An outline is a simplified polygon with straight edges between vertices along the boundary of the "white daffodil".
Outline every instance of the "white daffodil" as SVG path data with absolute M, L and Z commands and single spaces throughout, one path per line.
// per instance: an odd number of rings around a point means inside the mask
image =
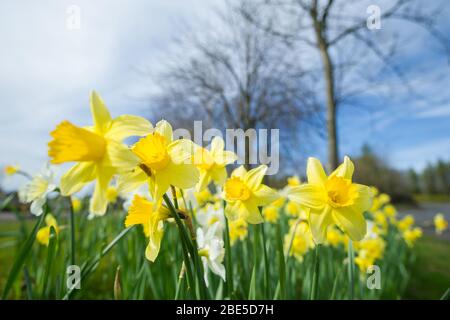
M 200 226 L 201 225 L 204 230 L 210 229 L 213 225 L 218 224 L 214 227 L 217 233 L 216 236 L 221 236 L 224 229 L 225 223 L 224 215 L 223 213 L 223 209 L 219 202 L 213 204 L 209 203 L 207 204 L 196 212 L 196 219 Z
M 54 181 L 54 174 L 50 167 L 47 163 L 43 168 L 40 173 L 33 177 L 31 181 L 27 183 L 21 191 L 21 198 L 27 203 L 31 203 L 30 210 L 33 215 L 40 216 L 43 212 L 43 205 L 45 204 L 48 194 L 55 190 L 56 186 L 53 181 Z
M 207 287 L 209 285 L 208 278 L 208 268 L 215 274 L 221 277 L 225 282 L 225 268 L 223 264 L 224 256 L 225 252 L 223 240 L 217 236 L 217 229 L 219 225 L 216 221 L 207 231 L 205 235 L 203 229 L 199 228 L 197 230 L 197 240 L 199 249 L 198 252 L 203 264 L 204 272 L 204 278 Z

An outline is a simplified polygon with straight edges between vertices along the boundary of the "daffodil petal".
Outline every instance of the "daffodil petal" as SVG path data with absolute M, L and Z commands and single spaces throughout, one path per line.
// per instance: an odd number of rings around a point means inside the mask
M 196 187 L 198 193 L 199 192 L 203 190 L 207 187 L 211 180 L 211 176 L 210 172 L 206 171 L 201 171 L 200 174 L 199 181 Z
M 149 180 L 149 185 L 151 192 L 151 194 L 155 202 L 155 209 L 160 203 L 161 205 L 163 195 L 166 193 L 170 186 L 170 182 L 167 175 L 166 175 L 164 171 L 161 171 L 153 178 Z
M 304 184 L 299 186 L 293 187 L 288 190 L 288 198 L 292 201 L 310 208 L 317 210 L 322 210 L 326 202 L 326 195 L 324 189 L 317 185 L 308 184 Z
M 160 179 L 165 179 L 169 184 L 179 188 L 186 189 L 194 187 L 198 183 L 199 179 L 199 171 L 194 165 L 190 164 L 178 164 L 170 163 L 164 170 L 157 173 L 160 177 Z
M 133 170 L 125 173 L 120 174 L 117 181 L 118 189 L 119 193 L 127 193 L 132 192 L 136 190 L 148 181 L 148 177 L 143 170 L 137 167 Z
M 217 165 L 222 166 L 233 163 L 238 159 L 238 157 L 234 152 L 228 151 L 224 151 L 220 152 L 217 152 L 213 154 L 214 160 L 215 161 Z
M 30 210 L 31 213 L 36 216 L 40 216 L 43 212 L 43 206 L 45 203 L 46 200 L 43 196 L 42 198 L 38 198 L 36 199 L 31 203 Z
M 163 236 L 163 228 L 159 226 L 158 225 L 158 229 L 154 232 L 150 234 L 150 239 L 148 244 L 146 248 L 145 255 L 148 260 L 152 262 L 154 262 L 159 254 L 161 241 Z
M 266 165 L 261 165 L 256 168 L 252 169 L 245 174 L 244 180 L 247 186 L 252 190 L 256 190 L 260 186 L 265 174 L 267 170 L 268 169 Z
M 105 215 L 108 203 L 106 194 L 109 183 L 111 181 L 114 171 L 112 168 L 101 168 L 99 167 L 97 171 L 97 179 L 95 187 L 94 192 L 90 201 L 90 212 L 95 215 L 100 216 Z
M 173 131 L 171 125 L 165 120 L 161 120 L 156 124 L 155 131 L 166 139 L 166 143 L 169 144 L 172 142 L 173 138 Z
M 246 210 L 245 211 L 241 217 L 249 223 L 252 224 L 259 224 L 264 222 L 263 218 L 258 207 L 256 202 L 251 200 L 249 201 L 244 201 L 243 204 Z
M 354 165 L 353 163 L 348 156 L 344 156 L 344 162 L 340 165 L 338 167 L 330 176 L 336 176 L 351 180 L 353 175 L 354 169 Z
M 240 215 L 241 208 L 242 204 L 240 201 L 237 201 L 233 203 L 227 203 L 225 209 L 225 214 L 227 218 L 231 221 L 235 221 L 235 220 L 239 219 Z
M 109 164 L 114 167 L 120 172 L 124 172 L 131 171 L 139 165 L 140 161 L 138 157 L 125 145 L 123 143 L 110 140 L 107 146 L 107 155 L 109 160 Z
M 367 227 L 366 222 L 362 213 L 361 212 L 357 212 L 353 210 L 349 207 L 343 207 L 338 209 L 333 209 L 332 215 L 334 220 L 340 227 L 344 229 L 343 231 L 346 232 L 353 241 L 359 241 L 363 239 L 367 231 Z
M 273 202 L 279 198 L 278 194 L 275 190 L 271 188 L 266 185 L 260 185 L 260 186 L 257 190 L 253 192 L 253 194 L 256 198 L 257 204 L 260 206 L 264 206 L 269 204 Z
M 61 177 L 60 186 L 61 194 L 64 196 L 68 196 L 79 191 L 89 182 L 95 179 L 96 167 L 95 163 L 91 162 L 80 162 L 71 168 Z
M 246 175 L 247 171 L 244 166 L 241 165 L 232 172 L 231 177 L 240 177 L 238 178 L 244 179 L 245 175 Z
M 222 152 L 224 149 L 224 142 L 223 138 L 219 136 L 215 136 L 212 140 L 210 150 L 212 154 L 214 154 L 218 152 Z
M 332 215 L 330 207 L 327 206 L 324 210 L 317 212 L 309 210 L 308 215 L 308 219 L 310 228 L 314 239 L 317 244 L 325 242 L 328 228 L 333 222 Z
M 361 212 L 362 213 L 369 210 L 371 208 L 372 204 L 373 196 L 371 188 L 367 186 L 359 184 L 353 184 L 353 186 L 351 186 L 357 188 L 358 197 L 354 200 L 354 204 L 352 205 L 352 209 L 357 212 Z
M 308 183 L 311 184 L 323 184 L 327 181 L 327 177 L 324 170 L 322 165 L 318 159 L 311 157 L 309 159 L 308 157 L 307 168 L 307 173 Z
M 211 173 L 211 177 L 214 182 L 218 185 L 223 185 L 227 178 L 227 172 L 225 167 L 220 167 L 222 168 L 217 168 L 212 170 Z
M 90 97 L 90 103 L 94 126 L 94 130 L 99 133 L 104 133 L 108 130 L 111 123 L 111 116 L 102 99 L 97 92 L 93 91 Z
M 126 138 L 132 136 L 144 136 L 151 133 L 153 130 L 153 126 L 149 121 L 142 117 L 131 115 L 122 115 L 112 120 L 111 125 L 108 131 L 106 132 L 105 137 L 116 141 L 121 141 Z
M 194 151 L 194 144 L 191 140 L 185 139 L 180 139 L 170 143 L 170 144 L 167 148 L 167 150 L 169 154 L 172 161 L 176 164 L 187 164 L 192 163 L 192 162 L 191 158 Z

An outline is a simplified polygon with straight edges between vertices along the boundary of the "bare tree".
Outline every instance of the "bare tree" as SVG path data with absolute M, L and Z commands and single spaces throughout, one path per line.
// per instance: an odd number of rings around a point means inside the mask
M 373 62 L 381 68 L 388 69 L 408 88 L 412 89 L 403 73 L 401 68 L 394 63 L 394 52 L 404 32 L 399 33 L 391 26 L 388 32 L 374 32 L 368 29 L 367 15 L 367 9 L 373 2 L 357 0 L 352 1 L 344 0 L 254 0 L 252 10 L 240 10 L 245 18 L 269 34 L 276 36 L 291 44 L 297 43 L 302 45 L 302 50 L 299 56 L 316 57 L 321 66 L 322 77 L 324 85 L 322 89 L 325 97 L 328 146 L 328 160 L 329 170 L 338 166 L 338 148 L 336 116 L 338 106 L 347 99 L 355 96 L 367 90 L 367 83 L 375 80 L 370 75 L 366 66 Z M 450 57 L 450 42 L 438 30 L 436 23 L 437 14 L 443 12 L 445 1 L 432 7 L 414 0 L 397 0 L 395 1 L 386 1 L 379 17 L 383 25 L 392 22 L 406 22 L 401 26 L 407 29 L 416 27 L 426 30 L 443 48 L 446 56 Z M 359 72 L 364 69 L 364 75 L 355 78 L 355 70 Z M 260 10 L 255 10 L 255 5 Z
M 300 62 L 284 41 L 265 32 L 242 17 L 240 10 L 247 10 L 245 1 L 239 1 L 238 7 L 228 4 L 225 10 L 216 12 L 217 18 L 214 25 L 200 33 L 188 34 L 179 39 L 176 47 L 178 54 L 165 68 L 157 81 L 161 94 L 156 97 L 156 104 L 164 109 L 155 108 L 155 112 L 173 115 L 172 120 L 189 128 L 188 123 L 194 120 L 204 120 L 219 129 L 232 128 L 240 128 L 245 131 L 251 128 L 280 128 L 281 147 L 294 153 L 298 147 L 298 141 L 301 124 L 316 125 L 320 120 L 317 116 L 317 104 L 310 85 L 316 82 L 302 69 Z M 249 157 L 250 142 L 246 139 L 245 146 L 246 165 L 250 164 Z

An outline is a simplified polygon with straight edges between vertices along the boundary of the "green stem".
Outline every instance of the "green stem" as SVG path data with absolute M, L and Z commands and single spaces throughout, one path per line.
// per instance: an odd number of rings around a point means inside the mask
M 349 287 L 349 299 L 352 300 L 354 299 L 354 256 L 352 240 L 349 240 L 348 247 L 348 267 Z
M 268 258 L 267 254 L 266 241 L 265 233 L 264 228 L 264 223 L 261 223 L 260 226 L 261 232 L 261 236 L 263 248 L 263 254 L 264 264 L 265 276 L 264 280 L 266 297 L 268 300 L 270 296 L 270 289 L 269 285 L 270 279 L 270 274 Z
M 316 300 L 318 296 L 318 282 L 319 278 L 320 262 L 320 250 L 321 244 L 316 244 L 314 260 L 314 268 L 313 272 L 311 288 L 310 295 L 310 300 Z
M 200 259 L 198 255 L 198 248 L 195 236 L 192 229 L 192 224 L 190 224 L 189 229 L 191 233 L 191 240 L 189 240 L 186 230 L 182 223 L 180 218 L 174 206 L 167 195 L 165 193 L 163 197 L 165 202 L 175 219 L 179 229 L 182 240 L 186 242 L 186 246 L 193 261 L 195 270 L 197 275 L 197 279 L 200 285 L 200 299 L 207 299 L 207 291 L 205 282 L 203 276 L 202 269 L 202 265 Z M 185 255 L 185 262 L 187 269 L 190 262 L 189 257 Z M 187 218 L 190 219 L 190 217 Z M 190 221 L 187 222 L 190 223 Z
M 231 248 L 229 230 L 229 223 L 224 213 L 225 219 L 225 224 L 226 230 L 225 237 L 225 247 L 226 255 L 225 253 L 226 263 L 226 281 L 228 293 L 228 296 L 231 298 L 233 294 L 234 288 L 232 259 L 231 252 Z M 223 208 L 225 209 L 226 204 L 223 201 Z
M 76 256 L 75 233 L 75 220 L 73 207 L 71 199 L 71 197 L 68 197 L 69 203 L 69 208 L 70 224 L 71 250 L 71 265 L 76 265 Z

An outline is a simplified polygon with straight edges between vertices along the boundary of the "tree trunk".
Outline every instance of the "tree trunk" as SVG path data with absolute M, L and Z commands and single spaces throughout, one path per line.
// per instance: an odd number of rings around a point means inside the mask
M 317 2 L 314 2 L 310 12 L 311 17 L 313 21 L 318 48 L 320 52 L 324 69 L 324 75 L 326 87 L 327 113 L 327 123 L 328 145 L 328 169 L 331 171 L 338 167 L 338 144 L 337 137 L 336 114 L 336 109 L 335 88 L 333 66 L 329 52 L 329 48 L 323 32 L 324 21 L 319 21 L 317 14 Z
M 330 171 L 335 169 L 338 165 L 338 147 L 336 117 L 336 103 L 334 89 L 334 83 L 333 68 L 327 46 L 319 48 L 320 50 L 324 67 L 324 72 L 326 87 L 327 109 L 327 122 L 328 144 L 328 166 Z

